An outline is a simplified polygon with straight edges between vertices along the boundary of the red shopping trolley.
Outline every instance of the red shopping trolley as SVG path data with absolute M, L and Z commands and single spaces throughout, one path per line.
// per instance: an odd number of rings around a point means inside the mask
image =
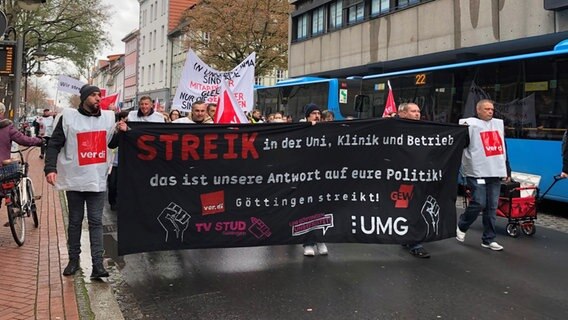
M 542 195 L 539 194 L 539 188 L 536 186 L 531 186 L 521 187 L 519 182 L 512 181 L 507 183 L 503 182 L 501 186 L 501 191 L 496 212 L 497 216 L 506 217 L 508 220 L 506 227 L 507 234 L 512 237 L 518 237 L 521 232 L 529 236 L 535 235 L 536 231 L 535 221 L 537 218 L 537 205 L 544 197 L 549 190 L 554 186 L 557 181 L 561 180 L 560 176 L 555 176 L 554 181 Z M 466 207 L 471 197 L 471 191 L 466 187 L 464 200 Z

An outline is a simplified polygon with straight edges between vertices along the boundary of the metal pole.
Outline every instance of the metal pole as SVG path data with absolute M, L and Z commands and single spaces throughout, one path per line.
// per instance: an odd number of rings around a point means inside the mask
M 15 61 L 16 59 L 15 68 L 14 87 L 13 98 L 14 118 L 19 120 L 20 115 L 21 92 L 20 94 L 21 88 L 21 84 L 23 61 L 23 51 L 24 41 L 22 38 L 18 38 L 16 42 L 16 48 Z
M 27 99 L 28 91 L 28 78 L 27 65 L 28 64 L 24 65 L 24 69 L 27 69 L 25 70 L 24 71 L 24 98 L 23 102 L 24 104 L 23 111 L 24 115 L 28 116 L 27 115 L 28 110 L 27 106 L 28 98 Z

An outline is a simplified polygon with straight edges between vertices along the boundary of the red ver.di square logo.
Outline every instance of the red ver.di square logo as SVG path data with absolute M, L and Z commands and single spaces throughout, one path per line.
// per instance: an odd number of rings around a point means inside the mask
M 101 163 L 105 163 L 107 160 L 107 146 L 106 131 L 101 131 L 87 132 L 77 133 L 78 153 L 79 165 L 81 166 Z
M 224 212 L 224 191 L 216 191 L 218 192 L 213 192 L 200 195 L 202 208 L 202 215 L 207 215 L 219 213 Z
M 480 134 L 484 150 L 487 157 L 499 155 L 502 155 L 504 150 L 502 140 L 498 132 L 499 131 L 486 131 L 484 132 L 480 132 Z

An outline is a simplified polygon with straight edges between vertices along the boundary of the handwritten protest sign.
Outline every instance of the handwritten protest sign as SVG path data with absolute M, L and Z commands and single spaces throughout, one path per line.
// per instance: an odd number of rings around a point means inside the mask
M 252 53 L 243 61 L 231 71 L 218 71 L 212 68 L 205 63 L 190 49 L 188 52 L 181 77 L 172 104 L 172 108 L 182 111 L 189 111 L 193 102 L 199 100 L 211 103 L 216 103 L 220 92 L 219 86 L 222 78 L 226 81 L 234 95 L 239 106 L 246 111 L 252 111 L 254 96 L 254 78 L 256 54 Z

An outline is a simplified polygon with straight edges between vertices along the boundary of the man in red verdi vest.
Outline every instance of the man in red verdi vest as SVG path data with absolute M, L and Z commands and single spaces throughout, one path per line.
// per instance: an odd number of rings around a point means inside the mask
M 496 212 L 502 179 L 509 179 L 510 173 L 508 166 L 506 153 L 504 133 L 504 124 L 502 120 L 493 118 L 494 112 L 494 106 L 492 101 L 485 99 L 478 101 L 476 106 L 477 116 L 459 120 L 459 123 L 469 127 L 469 144 L 462 154 L 462 169 L 468 186 L 472 193 L 471 200 L 466 210 L 459 218 L 456 232 L 458 241 L 464 242 L 467 231 L 482 211 L 483 232 L 481 246 L 496 251 L 500 251 L 504 248 L 495 241 L 496 235 L 495 228 Z
M 86 207 L 89 231 L 91 255 L 93 268 L 91 278 L 97 278 L 110 276 L 103 266 L 103 240 L 102 217 L 107 184 L 108 162 L 107 146 L 116 147 L 118 139 L 111 140 L 115 131 L 115 116 L 113 111 L 100 109 L 99 103 L 101 98 L 99 87 L 86 85 L 80 89 L 81 102 L 78 109 L 65 108 L 57 120 L 50 142 L 47 147 L 44 170 L 47 182 L 53 185 L 59 190 L 66 191 L 69 215 L 68 234 L 68 249 L 69 261 L 62 275 L 68 276 L 75 274 L 80 267 L 79 258 L 81 250 L 81 227 Z

